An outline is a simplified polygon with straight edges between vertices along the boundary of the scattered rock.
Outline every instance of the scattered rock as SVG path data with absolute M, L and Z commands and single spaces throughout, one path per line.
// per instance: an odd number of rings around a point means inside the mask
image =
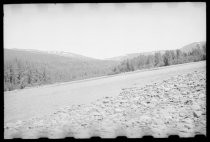
M 94 102 L 88 105 L 74 105 L 70 107 L 65 107 L 60 109 L 51 115 L 38 118 L 34 118 L 29 121 L 23 122 L 22 120 L 15 123 L 9 123 L 4 126 L 5 134 L 6 139 L 15 137 L 20 133 L 25 137 L 35 137 L 45 133 L 41 130 L 50 131 L 46 133 L 47 137 L 54 138 L 62 138 L 70 135 L 75 137 L 84 138 L 88 138 L 95 134 L 105 137 L 114 137 L 117 135 L 126 135 L 129 137 L 140 137 L 146 134 L 158 137 L 163 137 L 175 133 L 181 136 L 194 136 L 194 134 L 206 134 L 206 122 L 205 118 L 206 114 L 206 80 L 205 71 L 198 71 L 190 73 L 179 75 L 163 81 L 161 82 L 149 84 L 141 88 L 135 87 L 127 88 L 123 88 L 119 96 L 113 97 L 105 97 Z

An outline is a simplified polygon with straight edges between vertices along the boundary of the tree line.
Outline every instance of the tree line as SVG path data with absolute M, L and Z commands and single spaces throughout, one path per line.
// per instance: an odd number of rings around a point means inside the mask
M 151 68 L 156 67 L 167 66 L 176 64 L 180 64 L 184 63 L 193 62 L 204 60 L 206 60 L 206 47 L 204 44 L 203 46 L 199 46 L 196 48 L 192 49 L 192 51 L 188 52 L 189 53 L 183 52 L 179 49 L 175 50 L 168 50 L 163 54 L 159 53 L 161 52 L 156 52 L 155 54 L 151 55 L 140 55 L 137 57 L 131 59 L 127 59 L 121 62 L 121 64 L 113 68 L 113 74 L 117 74 L 117 73 L 133 71 L 143 69 Z
M 109 74 L 112 70 L 111 69 L 113 65 L 107 61 L 100 61 L 90 60 L 92 61 L 81 60 L 65 57 L 51 55 L 45 54 L 34 54 L 26 52 L 19 52 L 7 50 L 5 54 L 4 63 L 4 91 L 9 91 L 17 89 L 22 89 L 26 87 L 37 86 L 59 82 L 64 82 L 95 77 Z
M 203 47 L 198 47 L 187 53 L 180 50 L 169 50 L 162 54 L 159 52 L 157 52 L 153 55 L 140 55 L 134 58 L 125 60 L 120 63 L 114 63 L 114 61 L 105 61 L 93 60 L 89 61 L 81 60 L 76 60 L 72 58 L 62 57 L 53 55 L 43 54 L 33 54 L 26 52 L 20 52 L 5 50 L 4 65 L 4 91 L 10 91 L 16 89 L 22 89 L 26 87 L 43 85 L 44 84 L 49 84 L 59 82 L 63 82 L 89 78 L 94 77 L 132 71 L 148 68 L 158 67 L 184 63 L 191 62 L 201 61 L 206 59 L 206 46 L 201 46 Z

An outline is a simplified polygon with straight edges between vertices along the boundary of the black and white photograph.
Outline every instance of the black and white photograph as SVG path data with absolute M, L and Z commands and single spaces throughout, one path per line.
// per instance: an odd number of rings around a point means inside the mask
M 183 138 L 195 137 L 197 135 L 206 135 L 206 2 L 148 2 L 138 3 L 37 3 L 3 4 L 3 36 L 4 76 L 4 139 L 12 139 L 16 138 L 27 139 L 37 139 L 41 138 L 60 139 L 72 137 L 76 139 L 88 139 L 92 137 L 109 138 L 114 139 L 120 136 L 131 138 L 142 138 L 147 135 L 156 138 L 167 138 L 173 134 Z

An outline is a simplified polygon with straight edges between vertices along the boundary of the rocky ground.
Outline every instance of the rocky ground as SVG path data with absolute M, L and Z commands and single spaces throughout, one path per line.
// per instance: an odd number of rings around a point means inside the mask
M 119 136 L 126 136 L 130 138 L 134 137 L 136 138 L 151 134 L 154 137 L 167 137 L 170 135 L 178 135 L 181 137 L 193 137 L 197 134 L 202 134 L 206 135 L 206 71 L 195 71 L 187 74 L 182 74 L 163 81 L 149 84 L 142 88 L 138 87 L 138 84 L 130 88 L 124 88 L 120 94 L 116 97 L 105 97 L 89 104 L 76 105 L 69 107 L 62 108 L 58 111 L 50 115 L 32 119 L 25 121 L 19 121 L 15 123 L 7 123 L 4 127 L 4 136 L 6 139 L 15 138 L 38 138 L 42 137 L 55 138 L 73 137 L 78 138 L 88 138 L 94 136 L 99 136 L 102 138 L 113 138 Z

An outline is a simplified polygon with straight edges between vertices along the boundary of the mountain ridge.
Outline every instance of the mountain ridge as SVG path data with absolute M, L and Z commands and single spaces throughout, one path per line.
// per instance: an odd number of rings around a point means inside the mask
M 60 56 L 73 58 L 77 59 L 84 60 L 107 61 L 120 61 L 128 59 L 131 59 L 139 56 L 140 55 L 145 55 L 145 56 L 149 55 L 153 55 L 157 52 L 161 52 L 159 53 L 164 54 L 166 50 L 153 51 L 145 52 L 134 53 L 130 53 L 123 55 L 113 57 L 109 58 L 100 59 L 86 56 L 70 52 L 62 51 L 44 51 L 33 49 L 18 49 L 14 48 L 10 50 L 25 51 L 27 51 L 35 53 L 45 53 L 49 54 L 58 55 Z M 186 45 L 180 48 L 176 48 L 183 52 L 188 53 L 192 51 L 195 48 L 199 46 L 202 47 L 205 43 L 206 45 L 206 41 L 202 41 L 198 42 L 194 42 Z M 7 48 L 3 48 L 7 50 L 9 49 Z
M 134 53 L 129 53 L 124 55 L 108 58 L 106 59 L 120 61 L 134 58 L 139 56 L 140 55 L 145 55 L 145 56 L 149 55 L 153 55 L 157 52 L 161 52 L 159 53 L 163 54 L 168 50 L 161 50 L 157 51 L 144 52 Z M 205 43 L 206 45 L 206 41 L 201 41 L 199 42 L 194 42 L 186 45 L 180 48 L 174 49 L 176 50 L 178 49 L 182 51 L 183 52 L 188 53 L 190 52 L 197 47 L 198 44 L 201 48 Z
M 70 57 L 80 59 L 95 60 L 99 60 L 101 59 L 97 59 L 95 58 L 89 57 L 82 55 L 74 53 L 63 51 L 55 51 L 57 50 L 51 51 L 45 51 L 34 49 L 19 49 L 15 48 L 9 49 L 10 48 L 5 48 L 3 49 L 9 50 L 24 51 L 26 51 L 34 53 L 49 54 L 57 55 L 65 57 Z
M 46 84 L 51 84 L 57 82 L 62 82 L 78 80 L 107 75 L 110 75 L 123 72 L 132 71 L 139 69 L 155 67 L 162 66 L 167 66 L 173 64 L 204 60 L 206 59 L 206 47 L 205 42 L 197 42 L 184 46 L 179 50 L 185 50 L 185 52 L 190 52 L 193 48 L 201 46 L 202 50 L 192 50 L 196 52 L 186 54 L 182 57 L 172 58 L 172 52 L 166 52 L 169 54 L 165 54 L 166 50 L 140 53 L 132 53 L 125 56 L 121 56 L 121 59 L 116 60 L 96 59 L 68 52 L 52 51 L 44 51 L 29 49 L 26 50 L 22 49 L 10 49 L 4 48 L 4 91 L 10 91 L 18 88 L 22 89 L 26 87 L 34 86 Z M 158 62 L 154 61 L 154 56 L 146 56 L 154 53 L 159 52 L 164 53 L 163 59 L 160 53 L 158 57 Z M 123 60 L 126 58 L 130 58 L 132 60 Z M 139 56 L 140 55 L 147 55 L 145 56 Z M 139 58 L 136 58 L 137 55 Z
M 202 41 L 198 42 L 194 42 L 184 46 L 181 48 L 179 49 L 183 52 L 188 53 L 192 51 L 194 49 L 198 47 L 201 48 L 205 45 L 206 45 L 206 41 Z

